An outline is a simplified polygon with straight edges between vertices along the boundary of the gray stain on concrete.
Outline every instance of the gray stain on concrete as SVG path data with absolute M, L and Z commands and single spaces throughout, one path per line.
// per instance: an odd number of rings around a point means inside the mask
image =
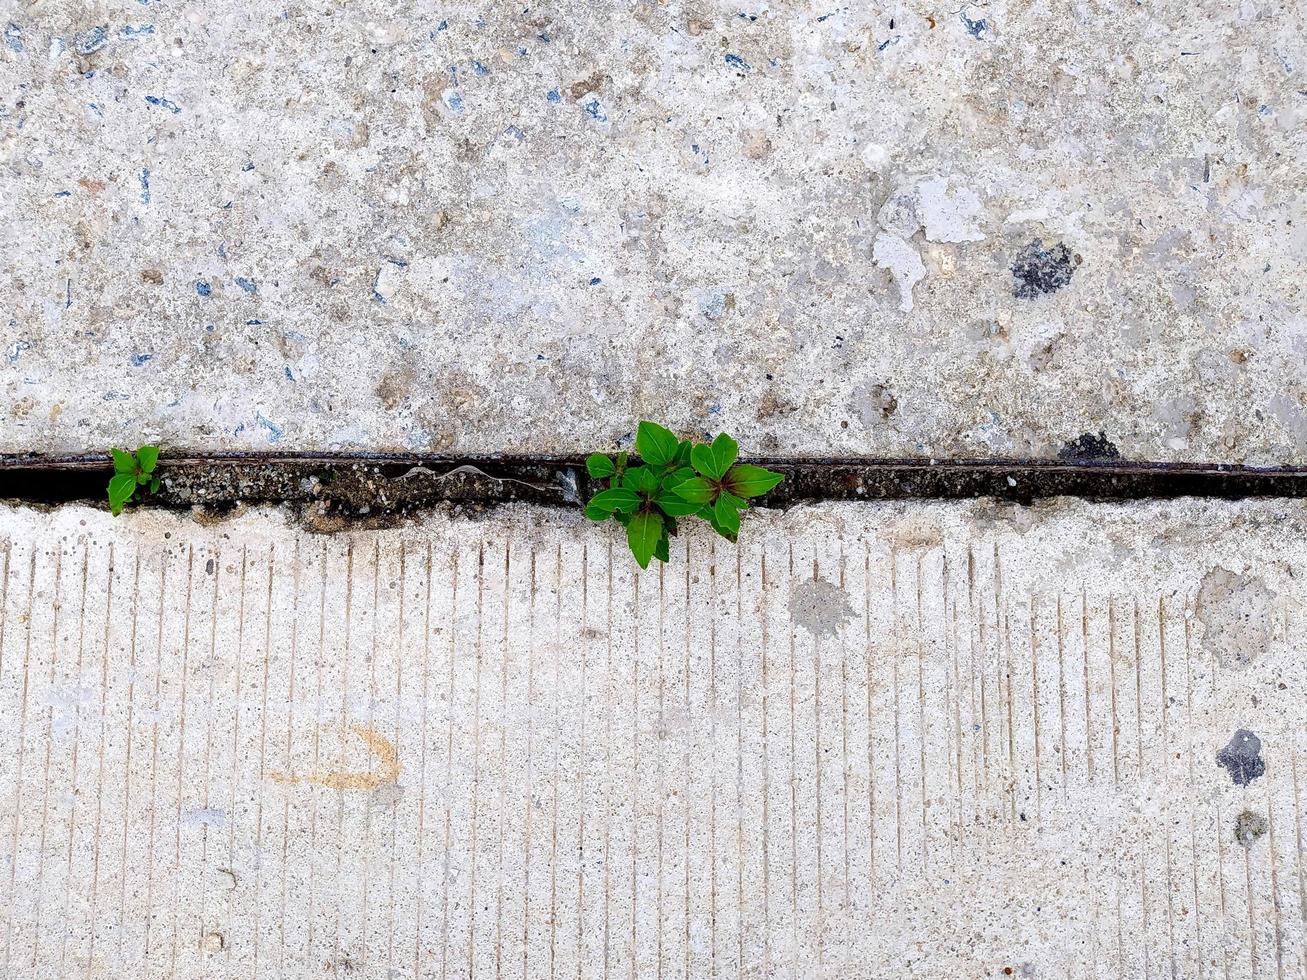
M 1216 758 L 1218 764 L 1228 770 L 1231 778 L 1236 785 L 1245 786 L 1265 773 L 1265 764 L 1261 756 L 1261 741 L 1254 733 L 1245 729 L 1238 729 L 1224 748 L 1218 752 Z
M 795 586 L 789 604 L 790 619 L 793 623 L 807 630 L 814 636 L 833 636 L 837 634 L 842 624 L 854 616 L 854 611 L 842 590 L 834 584 L 818 579 L 803 582 Z
M 1222 666 L 1229 668 L 1245 668 L 1260 658 L 1272 639 L 1274 595 L 1261 578 L 1251 575 L 1240 575 L 1219 566 L 1208 571 L 1203 577 L 1195 604 L 1195 612 L 1203 627 L 1203 646 L 1214 655 Z

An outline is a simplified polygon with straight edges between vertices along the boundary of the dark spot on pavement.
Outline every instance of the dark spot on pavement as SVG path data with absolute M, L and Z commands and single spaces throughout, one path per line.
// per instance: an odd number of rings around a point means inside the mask
M 1235 840 L 1247 849 L 1251 847 L 1256 840 L 1267 833 L 1268 823 L 1265 817 L 1250 810 L 1243 810 L 1236 819 L 1234 832 Z
M 1014 279 L 1013 294 L 1016 298 L 1031 299 L 1053 292 L 1069 284 L 1075 268 L 1082 260 L 1063 243 L 1058 243 L 1050 249 L 1046 249 L 1041 241 L 1036 240 L 1031 242 L 1020 250 L 1011 268 Z
M 1097 436 L 1087 432 L 1082 434 L 1077 439 L 1066 442 L 1058 452 L 1058 458 L 1073 460 L 1118 459 L 1121 455 L 1117 447 L 1106 437 L 1105 432 L 1100 431 Z
M 1231 778 L 1236 785 L 1245 786 L 1265 773 L 1265 764 L 1261 756 L 1261 740 L 1247 729 L 1237 729 L 1228 744 L 1218 752 L 1216 757 L 1218 764 L 1228 770 Z

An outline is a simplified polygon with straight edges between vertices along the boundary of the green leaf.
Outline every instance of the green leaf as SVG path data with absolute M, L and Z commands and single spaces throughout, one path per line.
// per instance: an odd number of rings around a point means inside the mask
M 665 532 L 659 540 L 654 552 L 654 557 L 664 563 L 669 562 L 670 554 L 669 536 Z
M 587 512 L 591 509 L 609 514 L 615 511 L 629 512 L 633 511 L 638 507 L 640 500 L 637 494 L 629 489 L 623 488 L 615 488 L 599 492 L 587 503 Z
M 642 512 L 632 516 L 627 528 L 627 540 L 633 555 L 642 569 L 646 569 L 664 533 L 662 516 L 655 513 Z
M 116 516 L 121 513 L 123 506 L 133 495 L 137 486 L 135 476 L 130 473 L 120 473 L 111 478 L 108 485 L 108 497 L 112 513 Z
M 688 479 L 670 488 L 671 492 L 689 502 L 699 504 L 706 504 L 714 498 L 714 488 L 704 479 L 696 476 Z
M 700 515 L 706 520 L 714 531 L 720 535 L 735 543 L 737 539 L 738 532 L 731 531 L 723 527 L 717 520 L 711 509 L 706 509 L 706 513 Z
M 741 464 L 732 468 L 727 474 L 724 482 L 733 493 L 744 498 L 755 497 L 764 494 L 784 480 L 783 475 L 752 464 Z
M 135 474 L 135 478 L 137 485 L 142 486 L 149 482 L 150 478 L 150 475 L 144 472 L 139 472 Z
M 721 433 L 716 437 L 711 446 L 717 469 L 716 477 L 719 478 L 727 472 L 735 461 L 738 455 L 738 444 L 732 437 L 725 433 Z
M 674 462 L 677 467 L 688 467 L 690 463 L 693 444 L 689 439 L 680 441 Z
M 706 477 L 714 479 L 719 478 L 720 474 L 716 473 L 716 461 L 715 456 L 710 446 L 700 444 L 693 447 L 691 456 L 693 467 L 696 471 Z
M 714 518 L 722 533 L 738 534 L 740 523 L 740 516 L 735 501 L 738 499 L 724 492 L 718 498 L 713 508 Z
M 116 448 L 112 448 L 111 453 L 114 461 L 115 473 L 120 474 L 124 474 L 135 473 L 137 466 L 135 458 L 131 453 Z
M 138 448 L 136 455 L 140 468 L 144 473 L 149 474 L 153 472 L 157 463 L 160 453 L 160 447 L 152 445 L 146 445 Z
M 646 420 L 639 423 L 636 436 L 636 450 L 645 462 L 656 467 L 666 466 L 674 461 L 679 448 L 679 441 L 675 435 L 661 426 Z
M 151 479 L 149 489 L 152 494 L 157 493 L 160 487 L 160 478 L 156 476 Z
M 678 496 L 673 491 L 666 491 L 655 500 L 659 508 L 669 515 L 674 516 L 688 516 L 698 513 L 703 504 L 686 500 Z
M 584 509 L 585 516 L 591 520 L 598 522 L 602 522 L 613 516 L 613 512 L 600 507 L 596 507 L 591 504 L 587 504 Z
M 589 456 L 586 461 L 587 471 L 590 477 L 598 479 L 612 476 L 615 472 L 613 461 L 606 454 L 596 453 Z
M 686 480 L 694 478 L 696 475 L 694 470 L 687 466 L 674 469 L 665 474 L 662 480 L 662 486 L 669 489 Z

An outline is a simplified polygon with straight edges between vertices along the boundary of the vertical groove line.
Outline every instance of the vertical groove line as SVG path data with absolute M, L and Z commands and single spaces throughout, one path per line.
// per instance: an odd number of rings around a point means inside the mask
M 129 865 L 127 859 L 129 833 L 131 825 L 130 806 L 132 745 L 134 732 L 134 700 L 140 591 L 140 554 L 138 549 L 134 556 L 134 574 L 132 592 L 132 618 L 130 638 L 130 656 L 128 678 L 128 710 L 126 730 L 126 746 L 123 787 L 124 791 L 123 814 L 122 855 L 120 874 L 120 909 L 117 942 L 117 955 L 121 961 L 123 940 L 126 929 L 126 896 Z
M 422 669 L 422 686 L 419 763 L 419 797 L 417 805 L 417 814 L 414 869 L 416 873 L 414 967 L 414 974 L 421 977 L 423 907 L 425 895 L 424 851 L 425 795 L 427 767 L 429 680 L 429 663 L 431 628 L 431 601 L 433 569 L 433 543 L 428 539 L 426 549 L 423 614 Z
M 296 535 L 292 557 L 292 591 L 290 649 L 285 750 L 285 772 L 293 772 L 292 745 L 295 716 L 299 605 L 301 578 L 300 537 Z M 290 791 L 283 791 L 283 838 L 282 843 L 278 967 L 284 971 L 286 946 L 285 940 L 289 862 L 290 812 Z
M 80 723 L 80 694 L 74 709 L 74 721 L 69 784 L 72 791 L 68 805 L 69 823 L 63 910 L 63 927 L 60 931 L 59 975 L 64 975 L 69 928 L 68 921 L 72 897 L 73 855 L 76 827 L 76 795 L 81 728 Z M 85 631 L 85 613 L 89 559 L 89 543 L 82 543 L 83 555 L 78 618 L 77 660 L 75 671 L 75 676 L 80 689 L 83 662 Z M 8 565 L 8 553 L 6 549 L 5 558 L 4 587 L 0 587 L 0 594 L 7 592 Z M 4 599 L 0 596 L 0 616 L 3 616 Z
M 51 600 L 51 655 L 48 681 L 49 701 L 45 737 L 45 755 L 42 784 L 42 801 L 36 884 L 35 889 L 36 899 L 33 917 L 33 931 L 34 939 L 31 965 L 34 969 L 39 962 L 40 938 L 41 933 L 40 916 L 43 903 L 44 876 L 50 794 L 54 711 L 54 692 L 57 682 L 57 668 L 60 642 L 59 637 L 62 577 L 62 562 L 64 543 L 62 538 L 56 542 L 54 587 Z
M 30 666 L 32 619 L 36 581 L 35 576 L 36 557 L 39 550 L 35 545 L 32 549 L 29 571 L 29 592 L 27 604 L 21 690 L 21 702 L 18 732 L 18 746 L 15 775 L 15 805 L 13 817 L 13 840 L 10 866 L 11 870 L 8 894 L 11 898 L 7 903 L 5 954 L 5 973 L 7 976 L 11 950 L 14 912 L 12 896 L 16 896 L 16 873 L 18 861 L 18 841 L 22 803 L 23 766 L 25 757 L 25 734 Z

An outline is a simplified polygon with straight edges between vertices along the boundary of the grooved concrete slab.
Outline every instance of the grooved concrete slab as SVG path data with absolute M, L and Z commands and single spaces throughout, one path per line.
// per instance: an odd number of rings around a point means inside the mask
M 7 4 L 0 26 L 0 390 L 9 419 L 3 449 L 78 450 L 149 439 L 198 448 L 235 447 L 586 451 L 620 440 L 645 415 L 687 432 L 727 429 L 755 452 L 933 456 L 1052 455 L 1068 440 L 1103 429 L 1128 457 L 1307 463 L 1303 269 L 1307 21 L 1303 4 L 1181 2 L 764 4 L 565 2 L 535 6 L 371 0 L 244 5 L 199 2 Z
M 1304 816 L 1304 505 L 1178 503 L 1009 510 L 986 505 L 836 506 L 757 516 L 739 551 L 697 536 L 677 542 L 670 567 L 638 575 L 607 532 L 560 513 L 510 508 L 489 518 L 324 537 L 301 534 L 268 511 L 205 527 L 166 515 L 4 510 L 0 521 L 0 890 L 5 894 L 0 975 L 23 977 L 803 976 L 1304 977 Z

